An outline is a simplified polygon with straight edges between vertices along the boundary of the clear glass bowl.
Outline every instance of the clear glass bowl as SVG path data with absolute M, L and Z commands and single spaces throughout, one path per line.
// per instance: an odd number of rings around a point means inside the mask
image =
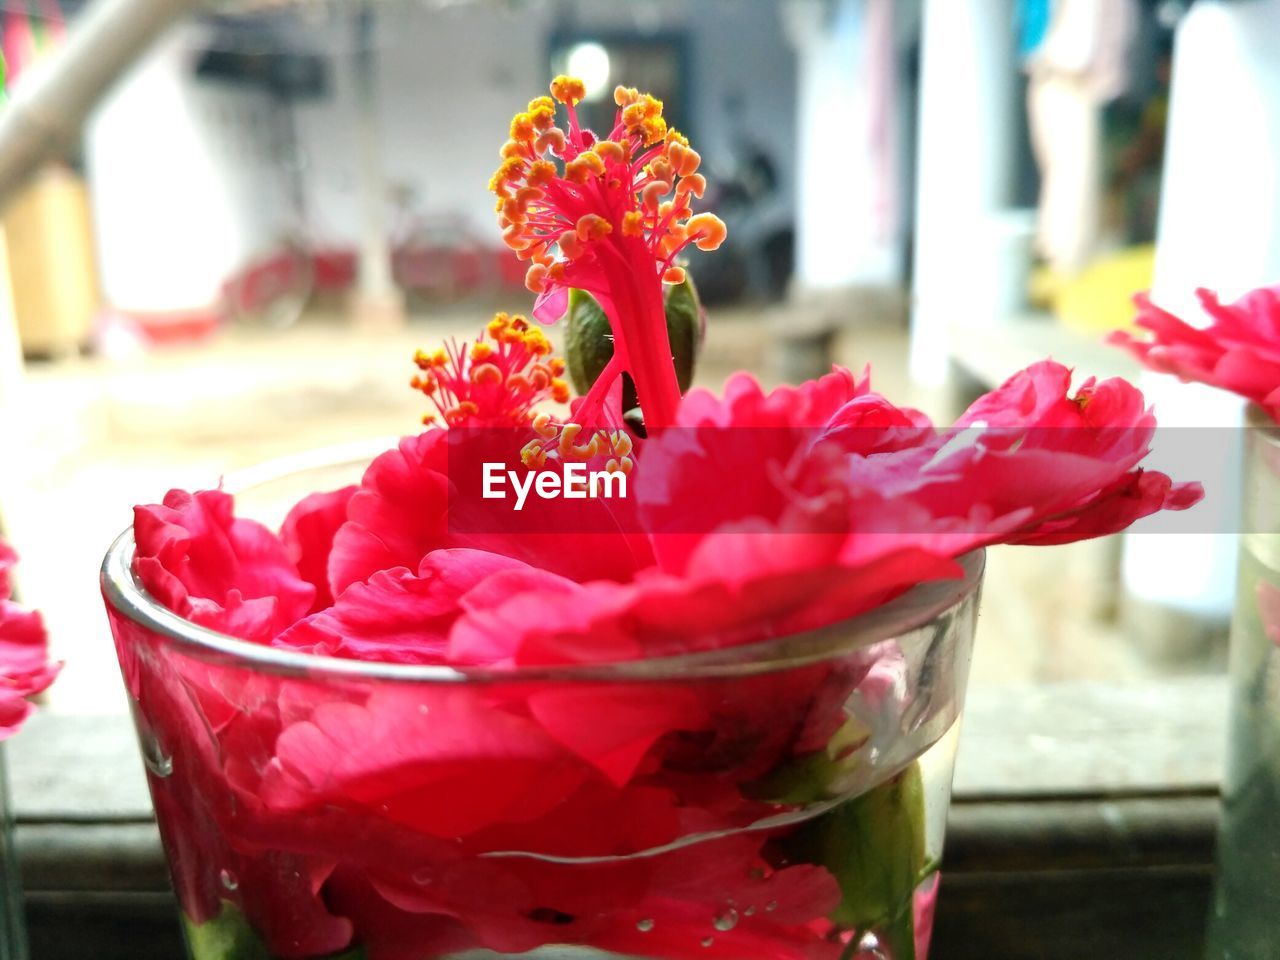
M 1223 813 L 1218 846 L 1218 875 L 1209 929 L 1209 960 L 1271 960 L 1276 956 L 1280 914 L 1280 612 L 1280 431 L 1260 409 L 1251 408 L 1246 452 L 1244 518 L 1238 590 L 1230 638 L 1230 735 L 1223 792 Z
M 925 585 L 869 614 L 827 629 L 715 652 L 617 664 L 494 671 L 373 663 L 315 657 L 239 641 L 182 620 L 149 597 L 131 572 L 133 534 L 125 532 L 105 557 L 102 586 L 193 960 L 271 957 L 418 960 L 441 957 L 799 958 L 924 960 L 984 560 L 980 551 L 965 558 L 963 579 Z M 262 474 L 240 498 L 241 511 L 270 522 L 303 493 L 348 482 L 368 460 L 328 464 L 314 458 L 303 470 Z

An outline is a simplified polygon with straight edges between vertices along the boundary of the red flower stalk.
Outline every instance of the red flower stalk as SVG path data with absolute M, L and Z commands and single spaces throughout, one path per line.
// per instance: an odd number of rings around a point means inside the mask
M 674 260 L 691 243 L 704 250 L 714 250 L 725 240 L 725 224 L 712 214 L 691 212 L 691 197 L 702 197 L 706 180 L 697 172 L 701 159 L 680 133 L 667 127 L 659 100 L 630 88 L 618 87 L 614 95 L 618 108 L 614 126 L 604 139 L 581 127 L 574 106 L 585 96 L 582 81 L 561 76 L 550 84 L 553 97 L 539 97 L 511 121 L 511 137 L 501 150 L 503 162 L 491 181 L 504 240 L 523 259 L 531 261 L 525 283 L 540 296 L 533 315 L 546 323 L 564 313 L 569 287 L 588 291 L 599 301 L 609 319 L 614 338 L 614 356 L 570 419 L 578 427 L 613 426 L 602 414 L 605 399 L 624 371 L 632 376 L 648 430 L 673 424 L 680 395 L 665 323 L 662 282 L 681 283 L 685 274 Z M 566 107 L 567 128 L 556 125 L 557 100 Z

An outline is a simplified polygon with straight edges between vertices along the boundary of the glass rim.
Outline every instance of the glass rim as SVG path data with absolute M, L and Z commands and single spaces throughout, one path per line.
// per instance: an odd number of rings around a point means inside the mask
M 323 656 L 278 648 L 233 637 L 190 621 L 167 609 L 147 591 L 132 570 L 135 543 L 131 527 L 118 536 L 104 557 L 100 579 L 104 600 L 121 616 L 174 642 L 204 660 L 238 664 L 274 674 L 342 679 L 372 679 L 416 683 L 512 683 L 536 681 L 647 681 L 728 678 L 780 671 L 826 660 L 920 629 L 977 593 L 985 567 L 985 549 L 980 548 L 957 558 L 964 573 L 958 578 L 923 582 L 887 603 L 846 620 L 813 630 L 765 637 L 761 640 L 712 650 L 625 661 L 502 668 L 406 664 Z

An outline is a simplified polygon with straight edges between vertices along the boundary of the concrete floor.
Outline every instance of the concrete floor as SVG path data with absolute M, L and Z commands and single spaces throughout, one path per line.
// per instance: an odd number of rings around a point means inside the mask
M 44 610 L 56 655 L 67 660 L 67 669 L 51 694 L 50 705 L 58 711 L 93 712 L 124 707 L 113 652 L 97 588 L 97 569 L 106 546 L 130 521 L 132 504 L 159 500 L 169 487 L 208 487 L 229 471 L 323 446 L 413 431 L 425 404 L 408 386 L 413 350 L 449 336 L 472 336 L 490 312 L 483 309 L 447 309 L 393 331 L 357 331 L 330 316 L 315 316 L 284 332 L 230 327 L 205 342 L 154 349 L 128 360 L 76 359 L 30 366 L 17 417 L 7 424 L 0 492 L 8 534 L 24 556 L 19 583 L 26 601 Z M 972 682 L 977 685 L 1076 679 L 1140 678 L 1152 671 L 1109 620 L 1114 545 L 1102 543 L 1047 550 L 1004 548 L 991 550 Z M 758 311 L 717 310 L 711 321 L 698 381 L 715 387 L 734 369 L 752 369 L 768 381 L 777 367 L 770 353 L 767 320 Z M 849 328 L 836 342 L 838 360 L 856 369 L 871 361 L 877 387 L 898 402 L 907 398 L 905 333 L 897 324 L 881 323 Z

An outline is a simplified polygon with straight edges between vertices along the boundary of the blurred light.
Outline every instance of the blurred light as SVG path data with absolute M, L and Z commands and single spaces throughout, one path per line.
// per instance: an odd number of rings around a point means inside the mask
M 598 101 L 612 92 L 609 88 L 610 70 L 610 57 L 605 47 L 596 42 L 582 42 L 571 47 L 567 59 L 567 73 L 582 80 L 586 89 L 585 101 Z

